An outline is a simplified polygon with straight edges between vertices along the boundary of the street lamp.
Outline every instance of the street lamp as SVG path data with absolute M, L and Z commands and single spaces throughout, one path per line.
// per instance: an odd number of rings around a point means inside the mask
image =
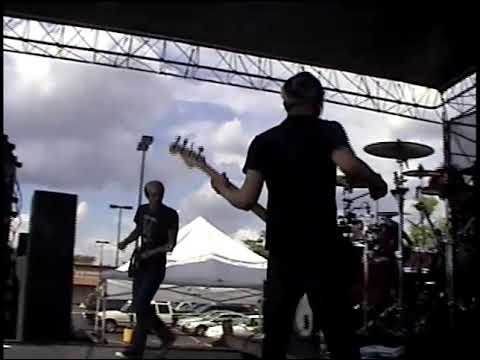
M 120 241 L 121 231 L 122 209 L 123 210 L 131 210 L 134 208 L 131 206 L 123 206 L 114 204 L 110 204 L 109 207 L 113 209 L 119 209 L 118 225 L 117 232 L 117 244 L 116 251 L 115 266 L 118 267 L 119 265 L 119 252 L 118 245 Z
M 138 207 L 140 207 L 142 199 L 143 190 L 144 174 L 145 162 L 146 152 L 151 144 L 152 144 L 154 139 L 153 136 L 151 136 L 143 135 L 140 141 L 137 146 L 137 151 L 142 151 L 142 159 L 140 173 L 139 193 L 138 198 Z
M 107 241 L 101 241 L 97 240 L 96 243 L 100 245 L 100 271 L 102 270 L 103 264 L 103 250 L 104 246 L 109 244 L 109 242 Z

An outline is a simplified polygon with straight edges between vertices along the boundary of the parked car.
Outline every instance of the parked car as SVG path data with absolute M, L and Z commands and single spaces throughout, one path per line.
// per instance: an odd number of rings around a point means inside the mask
M 218 313 L 206 318 L 195 321 L 189 322 L 181 328 L 187 333 L 191 333 L 200 336 L 204 336 L 209 327 L 214 326 L 220 324 L 226 320 L 233 320 L 248 319 L 248 317 L 243 314 L 231 312 L 221 312 L 223 313 Z
M 82 317 L 86 319 L 93 324 L 95 316 L 96 308 L 96 296 L 93 292 L 87 296 L 84 302 L 81 303 L 80 308 L 86 309 L 82 313 Z M 125 305 L 126 301 L 125 299 L 105 299 L 105 306 L 106 310 L 119 310 Z
M 179 327 L 182 327 L 189 323 L 189 322 L 203 320 L 203 319 L 207 319 L 215 315 L 220 313 L 224 313 L 226 311 L 220 310 L 213 310 L 205 313 L 200 314 L 196 315 L 192 315 L 187 317 L 181 318 L 183 319 L 178 320 L 176 325 Z
M 246 318 L 232 319 L 232 330 L 235 335 L 244 336 L 249 336 L 258 333 L 262 331 L 262 327 L 263 319 L 261 315 L 253 315 Z M 212 326 L 206 330 L 205 335 L 210 338 L 220 338 L 223 334 L 223 323 L 218 325 Z
M 217 310 L 225 312 L 227 311 L 232 312 L 242 313 L 247 315 L 254 314 L 258 314 L 259 312 L 256 306 L 247 304 L 225 303 L 206 303 L 202 304 L 198 304 L 192 308 L 192 312 L 183 312 L 175 313 L 174 318 L 174 324 L 181 326 L 184 326 L 179 324 L 180 320 L 187 319 L 198 316 Z
M 191 302 L 179 302 L 174 308 L 174 312 L 178 313 L 181 312 L 192 312 L 194 307 L 198 304 L 197 303 Z
M 198 309 L 203 308 L 203 307 L 208 304 L 202 303 L 191 303 L 189 310 L 187 305 L 183 305 L 180 303 L 177 304 L 177 309 L 174 309 L 173 322 L 176 325 L 179 320 L 199 315 Z M 182 306 L 181 308 L 179 307 Z
M 130 300 L 129 299 L 120 310 L 109 310 L 105 312 L 105 331 L 109 333 L 115 332 L 121 328 L 136 324 L 136 316 L 132 309 Z M 151 303 L 157 316 L 168 325 L 171 325 L 173 321 L 173 310 L 170 302 L 160 302 L 152 301 Z M 99 312 L 97 315 L 97 319 L 100 323 L 103 318 L 103 312 Z
M 248 304 L 224 303 L 220 303 L 218 304 L 206 304 L 195 309 L 195 312 L 200 313 L 204 313 L 208 311 L 215 310 L 221 310 L 234 312 L 241 313 L 247 315 L 259 314 L 258 308 L 254 305 Z

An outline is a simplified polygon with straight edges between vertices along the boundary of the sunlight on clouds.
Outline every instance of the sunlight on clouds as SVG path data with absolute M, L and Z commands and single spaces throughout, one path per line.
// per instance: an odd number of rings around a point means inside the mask
M 407 121 L 412 121 L 402 117 L 390 115 L 389 115 L 387 116 L 386 117 L 386 122 L 394 129 L 392 130 L 402 128 L 406 126 Z
M 37 56 L 31 55 L 22 55 L 15 57 L 15 68 L 16 72 L 20 75 L 21 80 L 30 84 L 39 86 L 41 85 L 44 90 L 48 87 L 51 64 L 50 60 L 41 58 Z
M 77 207 L 77 223 L 83 222 L 86 218 L 88 213 L 88 206 L 87 202 L 83 201 L 79 203 L 79 204 Z
M 231 235 L 232 238 L 238 240 L 256 240 L 260 237 L 260 232 L 256 230 L 248 228 L 242 228 L 244 229 L 240 229 Z

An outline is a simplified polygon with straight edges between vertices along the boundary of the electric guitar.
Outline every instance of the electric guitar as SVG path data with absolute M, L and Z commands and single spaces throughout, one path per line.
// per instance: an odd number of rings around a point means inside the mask
M 193 147 L 193 143 L 187 149 L 188 139 L 183 139 L 182 144 L 180 144 L 181 138 L 179 135 L 176 139 L 169 147 L 170 154 L 175 155 L 179 155 L 180 157 L 185 163 L 189 168 L 197 168 L 203 172 L 210 177 L 214 175 L 218 175 L 220 173 L 207 163 L 203 154 L 204 149 L 201 145 L 196 151 Z M 251 211 L 264 221 L 266 221 L 266 209 L 262 206 L 257 203 L 252 207 Z M 229 186 L 235 189 L 239 189 L 233 184 L 229 182 Z

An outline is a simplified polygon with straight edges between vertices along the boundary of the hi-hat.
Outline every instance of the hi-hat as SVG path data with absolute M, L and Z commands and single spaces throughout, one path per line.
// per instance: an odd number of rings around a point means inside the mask
M 434 153 L 434 149 L 429 146 L 417 143 L 411 142 L 405 142 L 398 140 L 393 142 L 383 142 L 375 143 L 365 146 L 364 150 L 368 153 L 375 156 L 406 161 L 406 160 L 420 158 L 428 156 Z
M 442 175 L 442 172 L 438 170 L 410 170 L 402 173 L 405 176 L 422 178 L 423 177 L 429 177 L 438 176 Z
M 384 211 L 382 212 L 378 212 L 378 216 L 380 217 L 384 217 L 391 218 L 399 215 L 399 212 L 395 211 Z M 410 215 L 410 213 L 408 213 L 404 212 L 404 215 Z
M 431 187 L 425 187 L 421 189 L 422 194 L 427 195 L 438 196 L 442 195 L 442 192 L 438 189 L 434 187 L 430 186 Z
M 444 170 L 439 169 L 435 170 L 425 170 L 423 166 L 419 164 L 417 169 L 415 170 L 406 171 L 402 173 L 405 176 L 416 177 L 420 178 L 427 177 L 431 177 L 438 176 L 442 175 L 443 171 Z

